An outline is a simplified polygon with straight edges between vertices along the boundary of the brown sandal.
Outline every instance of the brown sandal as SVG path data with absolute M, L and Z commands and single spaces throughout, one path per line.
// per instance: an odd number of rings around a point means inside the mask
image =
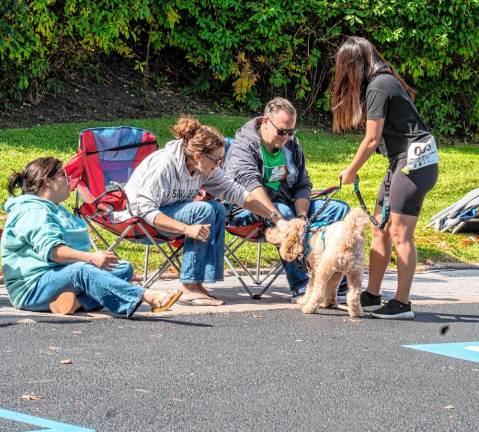
M 50 311 L 55 314 L 68 315 L 72 314 L 81 307 L 80 303 L 77 299 L 75 293 L 66 291 L 60 294 L 54 301 L 49 304 Z
M 167 301 L 165 303 L 160 305 L 161 306 L 153 307 L 151 308 L 151 312 L 158 313 L 166 311 L 172 307 L 178 300 L 182 295 L 184 293 L 180 290 L 178 290 L 162 300 L 162 304 L 164 300 L 165 301 Z

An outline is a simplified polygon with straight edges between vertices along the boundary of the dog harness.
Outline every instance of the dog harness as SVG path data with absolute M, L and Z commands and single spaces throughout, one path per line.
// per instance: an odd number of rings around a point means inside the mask
M 311 251 L 310 240 L 313 235 L 313 234 L 318 233 L 320 234 L 320 239 L 322 240 L 324 249 L 326 246 L 326 225 L 322 223 L 312 223 L 306 235 L 306 248 L 303 253 L 305 259 L 308 256 Z
M 306 220 L 306 225 L 303 233 L 300 239 L 303 246 L 303 252 L 298 255 L 297 259 L 299 267 L 303 272 L 307 272 L 306 256 L 309 252 L 309 240 L 312 234 L 310 234 L 313 225 L 317 227 L 323 227 L 327 224 L 319 222 L 312 223 L 311 221 L 317 218 L 325 209 L 331 200 L 341 189 L 342 185 L 342 180 L 340 176 L 339 180 L 339 184 L 331 193 L 325 200 L 322 206 L 312 215 Z

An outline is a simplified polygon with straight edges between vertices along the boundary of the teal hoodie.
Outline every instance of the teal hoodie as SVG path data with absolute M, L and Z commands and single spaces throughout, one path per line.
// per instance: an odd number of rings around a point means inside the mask
M 25 194 L 17 197 L 10 197 L 5 204 L 5 210 L 9 213 L 1 241 L 1 252 L 3 273 L 6 286 L 11 303 L 17 308 L 21 308 L 26 298 L 34 288 L 39 278 L 54 266 L 65 265 L 51 261 L 51 254 L 54 247 L 63 244 L 77 250 L 90 251 L 90 242 L 86 223 L 69 212 L 65 207 L 34 195 Z

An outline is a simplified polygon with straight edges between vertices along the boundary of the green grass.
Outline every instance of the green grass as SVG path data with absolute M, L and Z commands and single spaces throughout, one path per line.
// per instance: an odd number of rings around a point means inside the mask
M 465 241 L 469 235 L 465 234 L 456 235 L 439 233 L 425 227 L 432 215 L 456 200 L 472 189 L 479 187 L 479 146 L 456 145 L 452 146 L 440 146 L 440 177 L 437 185 L 427 196 L 416 233 L 419 262 L 423 263 L 427 260 L 438 262 L 479 262 L 479 241 L 471 242 Z M 0 163 L 0 202 L 7 198 L 6 185 L 8 176 L 13 169 L 21 169 L 27 162 L 40 156 L 51 155 L 67 161 L 74 153 L 77 146 L 78 133 L 83 128 L 106 125 L 131 125 L 148 129 L 157 134 L 160 146 L 172 138 L 169 128 L 176 120 L 172 117 L 157 119 L 129 120 L 106 123 L 91 122 L 44 126 L 38 126 L 26 129 L 8 129 L 0 130 L 0 149 L 2 156 Z M 336 184 L 339 172 L 346 167 L 361 140 L 361 135 L 335 135 L 311 129 L 300 128 L 298 134 L 307 158 L 308 169 L 315 188 L 323 188 Z M 378 186 L 387 166 L 387 160 L 375 154 L 360 172 L 361 182 L 361 191 L 368 207 L 373 208 Z M 202 122 L 215 126 L 227 136 L 232 136 L 237 128 L 245 122 L 246 118 L 227 116 L 199 116 Z M 142 261 L 141 247 L 131 245 L 123 248 L 123 255 L 134 262 L 140 268 Z M 346 201 L 352 206 L 359 206 L 351 186 L 345 186 L 337 197 Z M 240 255 L 241 259 L 249 264 L 254 264 L 256 250 L 254 245 L 248 245 Z M 273 247 L 267 246 L 264 257 L 268 261 L 278 260 Z M 66 205 L 71 208 L 73 202 L 71 198 Z

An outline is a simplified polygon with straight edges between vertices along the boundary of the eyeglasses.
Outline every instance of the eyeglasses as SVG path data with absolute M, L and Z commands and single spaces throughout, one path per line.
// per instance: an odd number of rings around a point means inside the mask
M 287 129 L 283 128 L 278 128 L 273 122 L 270 117 L 267 117 L 268 119 L 276 130 L 278 136 L 286 136 L 286 135 L 290 136 L 290 137 L 294 135 L 296 131 L 296 128 Z
M 224 161 L 224 156 L 222 156 L 216 159 L 212 158 L 212 157 L 205 153 L 204 156 L 210 160 L 217 166 L 222 166 L 222 165 Z
M 56 172 L 51 178 L 57 178 L 55 177 L 64 178 L 68 181 L 70 181 L 70 176 L 67 175 L 65 170 L 60 170 Z

